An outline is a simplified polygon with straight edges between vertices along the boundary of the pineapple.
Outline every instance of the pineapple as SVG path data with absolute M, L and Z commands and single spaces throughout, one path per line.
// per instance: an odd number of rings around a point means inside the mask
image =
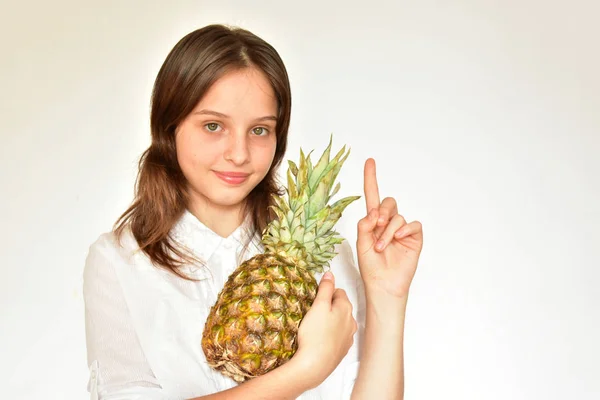
M 333 247 L 344 240 L 333 228 L 347 206 L 361 196 L 346 197 L 330 205 L 329 201 L 340 189 L 339 183 L 332 189 L 334 181 L 349 153 L 343 148 L 330 161 L 331 137 L 329 145 L 313 169 L 310 158 L 311 152 L 306 157 L 301 150 L 299 167 L 290 160 L 287 175 L 287 199 L 274 195 L 276 206 L 271 206 L 278 217 L 271 221 L 262 233 L 262 242 L 266 251 L 242 263 L 229 277 L 207 319 L 202 338 L 202 348 L 209 364 L 212 368 L 240 382 L 264 374 L 289 360 L 297 349 L 297 333 L 300 322 L 309 309 L 316 295 L 318 285 L 313 274 L 329 267 L 329 261 L 337 254 Z

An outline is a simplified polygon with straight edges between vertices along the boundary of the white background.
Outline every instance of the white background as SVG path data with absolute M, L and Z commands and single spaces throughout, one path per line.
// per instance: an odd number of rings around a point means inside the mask
M 353 150 L 339 177 L 343 187 L 337 197 L 362 193 L 362 167 L 367 157 L 376 158 L 381 195 L 396 197 L 401 214 L 424 225 L 425 245 L 409 302 L 405 341 L 406 399 L 600 399 L 600 288 L 600 178 L 600 34 L 598 1 L 482 0 L 368 2 L 328 1 L 91 1 L 59 0 L 3 4 L 0 19 L 0 191 L 1 250 L 0 308 L 0 397 L 8 399 L 84 399 L 87 380 L 82 293 L 82 271 L 88 247 L 125 209 L 132 198 L 137 159 L 149 143 L 149 100 L 153 81 L 167 53 L 184 34 L 212 22 L 241 25 L 273 44 L 287 64 L 293 91 L 293 111 L 288 157 L 298 159 L 298 148 L 323 150 L 332 131 L 336 150 L 347 143 Z M 338 227 L 354 247 L 356 222 L 364 215 L 364 198 L 349 207 Z

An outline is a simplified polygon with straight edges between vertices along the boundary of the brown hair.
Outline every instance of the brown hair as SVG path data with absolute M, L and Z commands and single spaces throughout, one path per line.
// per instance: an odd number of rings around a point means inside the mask
M 269 207 L 273 202 L 270 194 L 283 194 L 277 182 L 276 171 L 286 151 L 291 108 L 291 93 L 287 71 L 277 51 L 269 44 L 249 31 L 240 28 L 221 25 L 210 25 L 186 34 L 172 49 L 161 67 L 154 84 L 151 102 L 151 146 L 141 155 L 135 187 L 135 195 L 133 203 L 115 222 L 114 230 L 118 238 L 128 226 L 140 247 L 156 266 L 165 268 L 186 279 L 190 279 L 178 269 L 187 262 L 199 261 L 172 239 L 169 233 L 186 209 L 188 200 L 186 179 L 177 161 L 175 141 L 175 132 L 177 127 L 195 107 L 213 83 L 228 72 L 246 68 L 256 68 L 264 73 L 270 82 L 278 102 L 278 113 L 276 127 L 276 150 L 272 165 L 266 176 L 247 196 L 243 210 L 245 216 L 251 215 L 252 232 L 250 239 L 257 233 L 261 233 L 274 216 Z

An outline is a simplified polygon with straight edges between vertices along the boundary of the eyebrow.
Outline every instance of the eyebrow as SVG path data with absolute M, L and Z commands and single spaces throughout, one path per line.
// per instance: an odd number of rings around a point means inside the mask
M 225 114 L 215 111 L 203 109 L 192 113 L 194 114 L 192 115 L 212 115 L 225 119 L 229 119 L 230 117 Z M 264 121 L 268 120 L 277 121 L 277 117 L 270 115 L 271 116 L 266 116 L 254 119 L 257 121 Z

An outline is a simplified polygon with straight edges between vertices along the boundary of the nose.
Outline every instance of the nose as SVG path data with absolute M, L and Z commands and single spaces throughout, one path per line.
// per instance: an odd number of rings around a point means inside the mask
M 248 162 L 250 153 L 248 147 L 248 139 L 245 134 L 241 134 L 232 132 L 227 139 L 226 147 L 224 152 L 224 156 L 227 161 L 230 161 L 236 165 L 242 165 Z

